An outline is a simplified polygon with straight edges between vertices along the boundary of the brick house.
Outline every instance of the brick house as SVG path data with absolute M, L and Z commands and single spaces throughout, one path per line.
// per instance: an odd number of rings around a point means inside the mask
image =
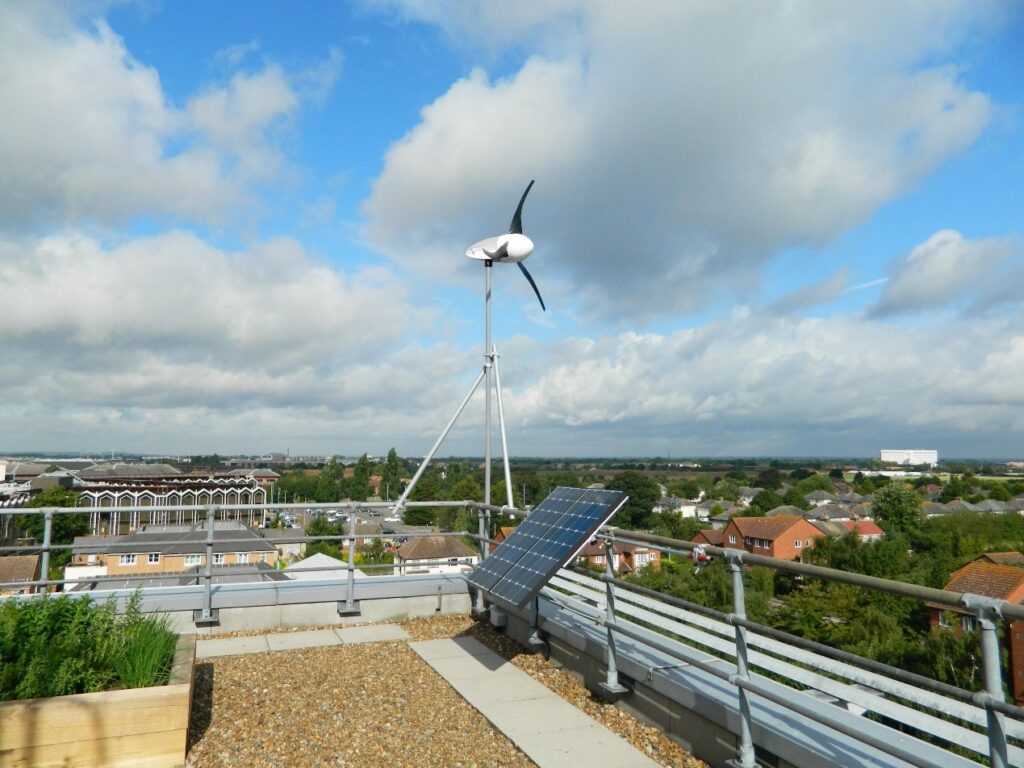
M 723 547 L 724 531 L 712 529 L 703 529 L 698 532 L 690 541 L 697 544 L 714 546 L 719 547 Z
M 40 580 L 41 572 L 40 557 L 37 553 L 32 555 L 16 555 L 0 556 L 0 583 L 8 583 L 29 582 Z M 40 591 L 40 587 L 32 586 L 16 586 L 0 587 L 0 596 L 30 594 Z
M 67 579 L 76 577 L 182 573 L 205 563 L 207 533 L 204 522 L 194 525 L 146 526 L 132 534 L 117 536 L 92 536 L 76 537 L 72 548 L 72 560 L 65 573 Z M 213 535 L 213 566 L 262 564 L 274 566 L 279 558 L 277 548 L 250 528 L 237 521 L 215 521 Z
M 457 538 L 444 536 L 426 536 L 411 538 L 396 550 L 394 561 L 397 575 L 436 573 L 469 573 L 479 562 L 479 553 Z
M 645 567 L 660 571 L 660 563 L 661 555 L 660 551 L 644 546 L 629 544 L 622 542 L 615 542 L 612 547 L 613 557 L 613 569 L 620 574 L 632 574 Z M 577 564 L 605 568 L 606 554 L 603 543 L 592 542 L 584 546 L 577 556 Z
M 861 541 L 867 543 L 879 541 L 884 537 L 885 533 L 875 522 L 866 520 L 850 520 L 839 522 L 847 531 L 855 532 Z
M 799 559 L 803 550 L 814 547 L 814 540 L 824 534 L 810 522 L 801 516 L 791 515 L 777 515 L 769 517 L 733 517 L 726 526 L 723 532 L 723 546 L 727 548 L 742 549 L 752 553 L 787 560 Z
M 1024 568 L 988 562 L 982 556 L 954 572 L 944 589 L 955 592 L 965 592 L 1003 600 L 1017 604 L 1024 603 Z M 1010 688 L 1015 704 L 1024 706 L 1024 620 L 1003 621 L 1006 633 L 1003 639 L 1009 651 Z M 967 611 L 929 604 L 931 626 L 960 632 L 977 630 L 978 626 L 976 617 Z

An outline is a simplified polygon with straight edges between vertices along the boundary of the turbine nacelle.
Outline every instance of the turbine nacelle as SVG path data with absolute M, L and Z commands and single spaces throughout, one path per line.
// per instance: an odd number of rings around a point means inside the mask
M 547 310 L 534 280 L 522 262 L 534 251 L 534 242 L 522 233 L 522 211 L 524 203 L 534 183 L 531 179 L 521 198 L 513 216 L 508 233 L 477 242 L 467 249 L 466 254 L 469 258 L 484 261 L 489 268 L 492 262 L 515 262 L 533 290 L 543 310 Z
M 466 251 L 467 257 L 475 259 L 517 263 L 523 261 L 531 255 L 534 249 L 534 244 L 530 238 L 522 234 L 511 233 L 485 239 L 474 244 Z

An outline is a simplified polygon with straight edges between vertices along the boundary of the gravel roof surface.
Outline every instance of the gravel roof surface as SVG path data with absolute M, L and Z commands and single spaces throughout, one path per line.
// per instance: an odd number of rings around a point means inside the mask
M 191 768 L 335 766 L 430 768 L 434 766 L 478 767 L 535 765 L 424 662 L 403 642 L 386 642 L 210 659 L 197 663 L 187 765 Z M 401 624 L 414 641 L 470 634 L 662 765 L 701 768 L 707 766 L 667 739 L 658 729 L 643 725 L 614 706 L 600 703 L 571 675 L 466 615 L 410 620 Z

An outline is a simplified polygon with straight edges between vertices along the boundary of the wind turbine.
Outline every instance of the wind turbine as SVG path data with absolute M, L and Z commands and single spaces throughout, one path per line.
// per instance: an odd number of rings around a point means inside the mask
M 484 504 L 491 504 L 491 477 L 492 375 L 496 389 L 507 499 L 507 506 L 514 507 L 498 362 L 498 354 L 491 341 L 491 314 L 492 270 L 494 263 L 515 263 L 530 284 L 543 310 L 547 310 L 533 277 L 522 262 L 532 254 L 535 243 L 522 232 L 522 208 L 535 181 L 531 180 L 525 190 L 514 213 L 508 232 L 476 242 L 467 249 L 466 257 L 483 262 L 485 274 L 485 349 L 482 369 L 469 391 L 431 449 L 425 457 L 394 508 L 395 513 L 401 513 L 409 496 L 431 460 L 451 430 L 482 381 L 485 381 L 485 461 Z

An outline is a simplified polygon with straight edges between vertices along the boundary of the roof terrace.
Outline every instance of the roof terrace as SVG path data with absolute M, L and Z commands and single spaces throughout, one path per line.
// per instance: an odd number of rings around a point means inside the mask
M 180 632 L 196 632 L 209 654 L 198 662 L 189 765 L 261 764 L 334 765 L 530 765 L 576 765 L 587 757 L 589 739 L 573 715 L 552 714 L 543 720 L 560 751 L 531 753 L 522 740 L 531 730 L 516 718 L 549 705 L 504 705 L 489 713 L 487 701 L 500 700 L 500 678 L 527 667 L 545 682 L 574 680 L 575 696 L 607 722 L 627 721 L 626 730 L 649 734 L 648 741 L 629 739 L 641 758 L 675 766 L 684 758 L 652 737 L 653 732 L 713 766 L 921 766 L 1024 765 L 1024 711 L 1005 701 L 998 634 L 1004 622 L 1024 620 L 1023 607 L 976 595 L 938 590 L 708 546 L 704 553 L 727 560 L 732 576 L 734 610 L 726 614 L 605 575 L 563 567 L 525 611 L 499 610 L 481 594 L 472 594 L 463 573 L 355 578 L 354 547 L 348 546 L 347 577 L 258 583 L 217 583 L 214 579 L 212 534 L 198 584 L 144 588 L 143 608 L 168 614 Z M 959 689 L 758 624 L 746 619 L 743 574 L 747 565 L 767 566 L 803 578 L 820 578 L 974 613 L 980 627 L 986 690 L 979 693 Z M 597 537 L 607 547 L 617 541 L 656 547 L 666 556 L 689 557 L 696 545 L 607 527 Z M 387 625 L 408 635 L 365 644 L 344 639 L 352 624 Z M 250 645 L 257 653 L 216 657 L 206 638 Z M 75 511 L 46 509 L 42 559 L 63 546 L 50 543 L 53 517 Z M 101 579 L 93 596 L 128 600 L 130 589 L 105 589 Z M 211 521 L 252 508 L 241 506 L 205 509 Z M 479 512 L 483 526 L 489 513 L 517 511 L 460 501 Z M 422 641 L 451 639 L 434 659 Z M 477 540 L 483 557 L 492 544 L 484 535 L 459 533 Z M 452 671 L 461 655 L 474 674 Z M 470 639 L 499 654 L 496 661 L 469 643 Z M 362 571 L 380 574 L 391 566 L 361 566 Z M 281 629 L 293 629 L 291 642 L 279 638 Z M 310 626 L 329 634 L 301 635 Z M 348 537 L 295 537 L 307 541 Z M 35 586 L 60 584 L 40 578 Z

